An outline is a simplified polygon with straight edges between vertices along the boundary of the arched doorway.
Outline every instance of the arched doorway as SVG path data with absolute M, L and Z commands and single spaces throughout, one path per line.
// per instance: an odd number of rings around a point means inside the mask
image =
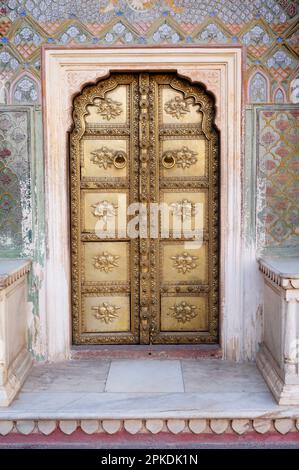
M 218 253 L 219 243 L 218 226 L 219 222 L 218 203 L 219 157 L 218 136 L 214 123 L 214 100 L 200 85 L 194 85 L 172 73 L 136 73 L 116 73 L 92 86 L 88 86 L 74 99 L 74 124 L 70 145 L 72 286 L 73 340 L 75 344 L 159 344 L 216 343 L 218 339 Z M 168 220 L 163 215 L 163 208 L 169 208 Z

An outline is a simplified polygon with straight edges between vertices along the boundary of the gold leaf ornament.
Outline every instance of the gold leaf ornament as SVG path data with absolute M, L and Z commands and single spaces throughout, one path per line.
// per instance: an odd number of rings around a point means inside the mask
M 116 216 L 117 212 L 117 204 L 114 204 L 106 200 L 103 200 L 91 206 L 93 209 L 92 211 L 95 216 L 98 217 L 106 223 L 108 220 Z
M 162 165 L 166 168 L 172 168 L 175 164 L 179 167 L 183 169 L 188 168 L 192 165 L 196 164 L 197 160 L 197 153 L 190 149 L 186 146 L 184 146 L 180 149 L 176 150 L 172 150 L 164 152 L 162 156 Z
M 190 107 L 193 102 L 193 98 L 184 98 L 180 96 L 175 96 L 175 97 L 165 103 L 164 108 L 165 112 L 173 117 L 174 117 L 179 120 L 181 117 L 190 112 Z
M 197 266 L 196 259 L 197 261 L 198 257 L 190 255 L 189 253 L 185 252 L 184 253 L 173 256 L 171 258 L 174 262 L 174 266 L 177 270 L 179 272 L 184 274 L 189 272 L 196 268 Z
M 184 323 L 182 324 L 189 322 L 198 315 L 198 310 L 196 306 L 188 303 L 185 301 L 183 301 L 178 304 L 176 304 L 172 307 L 170 307 L 171 312 L 167 313 L 169 315 L 176 319 L 178 323 Z
M 94 262 L 93 264 L 95 268 L 103 272 L 108 273 L 112 271 L 114 267 L 118 267 L 118 265 L 117 261 L 120 257 L 107 252 L 103 252 L 102 254 L 98 255 L 93 258 Z
M 176 217 L 182 217 L 183 220 L 188 219 L 189 219 L 196 214 L 196 208 L 194 203 L 193 202 L 186 199 L 183 199 L 183 200 L 175 202 L 170 204 L 170 207 L 173 213 Z
M 98 99 L 94 100 L 94 104 L 97 108 L 97 113 L 101 115 L 104 119 L 109 121 L 112 119 L 114 119 L 122 113 L 122 103 L 115 101 L 110 98 L 96 98 Z
M 105 170 L 109 168 L 113 165 L 117 168 L 125 168 L 127 161 L 127 157 L 125 152 L 111 149 L 105 146 L 91 152 L 91 156 L 90 159 L 92 163 L 96 164 L 100 168 L 104 168 Z
M 92 310 L 95 310 L 94 317 L 102 322 L 106 324 L 112 323 L 114 320 L 118 318 L 117 310 L 121 308 L 110 303 L 108 302 L 103 302 L 101 305 L 92 307 Z

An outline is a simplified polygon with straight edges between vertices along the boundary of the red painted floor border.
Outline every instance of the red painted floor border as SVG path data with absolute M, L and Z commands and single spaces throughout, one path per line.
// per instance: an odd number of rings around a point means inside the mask
M 180 359 L 213 358 L 222 358 L 222 351 L 219 345 L 107 345 L 96 345 L 92 346 L 73 346 L 71 350 L 71 355 L 72 359 L 88 359 L 92 358 L 109 359 L 144 359 L 148 358 L 165 359 Z
M 0 436 L 0 447 L 13 444 L 36 445 L 83 444 L 94 445 L 98 443 L 117 446 L 119 444 L 169 444 L 180 444 L 184 445 L 200 443 L 203 444 L 230 444 L 234 443 L 238 444 L 247 443 L 298 443 L 299 449 L 299 432 L 290 432 L 284 435 L 274 432 L 262 434 L 255 432 L 249 432 L 242 435 L 238 435 L 234 433 L 228 433 L 220 435 L 209 433 L 196 435 L 188 432 L 176 435 L 166 432 L 162 432 L 155 435 L 147 433 L 143 433 L 132 435 L 123 430 L 112 435 L 105 433 L 97 433 L 89 435 L 79 429 L 70 435 L 66 435 L 58 429 L 48 436 L 38 432 L 29 435 L 25 435 L 18 433 L 11 433 L 6 436 Z

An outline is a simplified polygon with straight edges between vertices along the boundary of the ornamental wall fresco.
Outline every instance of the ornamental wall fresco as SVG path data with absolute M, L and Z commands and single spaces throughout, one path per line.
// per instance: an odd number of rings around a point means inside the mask
M 244 78 L 245 103 L 265 105 L 265 111 L 259 110 L 257 137 L 258 185 L 260 185 L 257 220 L 257 231 L 261 247 L 292 246 L 299 242 L 298 223 L 298 211 L 296 182 L 298 178 L 298 156 L 295 150 L 298 139 L 294 125 L 296 117 L 292 109 L 278 110 L 277 105 L 285 106 L 299 102 L 298 39 L 298 1 L 280 0 L 167 0 L 158 2 L 149 0 L 3 0 L 0 7 L 0 103 L 7 105 L 36 105 L 40 103 L 40 53 L 42 44 L 75 46 L 80 45 L 184 45 L 188 44 L 201 45 L 244 45 L 246 60 Z M 1 133 L 0 140 L 1 148 L 9 143 L 14 150 L 10 156 L 0 157 L 1 191 L 1 200 L 6 212 L 1 213 L 1 222 L 11 246 L 21 250 L 22 241 L 24 237 L 22 226 L 21 196 L 26 198 L 26 205 L 30 207 L 30 195 L 19 188 L 30 179 L 24 168 L 28 168 L 28 154 L 19 150 L 11 135 L 9 142 Z M 25 125 L 15 113 L 7 113 L 14 121 L 11 132 L 16 127 L 24 132 Z M 275 106 L 269 112 L 269 104 Z M 269 142 L 274 137 L 276 142 Z M 30 145 L 30 134 L 27 138 Z
M 0 30 L 2 47 L 0 54 L 0 75 L 2 87 L 1 100 L 7 103 L 18 102 L 38 103 L 40 98 L 38 81 L 40 77 L 40 48 L 42 44 L 82 45 L 183 44 L 212 44 L 227 45 L 242 44 L 246 46 L 246 62 L 247 101 L 256 103 L 269 102 L 294 102 L 291 89 L 291 82 L 298 73 L 298 29 L 297 2 L 284 0 L 226 0 L 203 0 L 166 0 L 158 2 L 149 0 L 90 0 L 86 1 L 50 0 L 3 0 L 1 10 Z
M 30 185 L 30 150 L 29 146 L 30 136 L 30 116 L 28 110 L 12 108 L 1 108 L 0 117 L 0 240 L 1 252 L 8 253 L 10 252 L 17 255 L 21 253 L 26 254 L 23 249 L 26 243 L 31 237 L 31 208 Z
M 285 106 L 258 109 L 257 147 L 258 177 L 257 181 L 258 193 L 257 230 L 258 236 L 263 237 L 261 241 L 263 246 L 279 246 L 286 243 L 293 246 L 298 245 L 299 233 L 299 161 L 298 146 L 299 124 L 299 111 Z

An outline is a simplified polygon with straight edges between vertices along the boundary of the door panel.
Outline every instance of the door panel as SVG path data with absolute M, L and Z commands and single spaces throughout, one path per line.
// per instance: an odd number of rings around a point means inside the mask
M 72 235 L 72 296 L 73 318 L 73 339 L 76 344 L 122 343 L 127 344 L 139 342 L 139 240 L 127 238 L 127 207 L 131 202 L 138 201 L 139 195 L 138 99 L 138 77 L 131 74 L 123 75 L 119 74 L 101 82 L 95 86 L 85 88 L 74 104 L 74 130 L 71 136 L 71 203 Z
M 130 332 L 130 295 L 111 294 L 103 296 L 96 293 L 91 294 L 84 294 L 82 317 L 83 321 L 82 333 L 113 333 Z
M 129 138 L 121 139 L 113 139 L 106 137 L 106 136 L 100 139 L 89 136 L 86 138 L 82 139 L 82 147 L 81 175 L 82 181 L 92 181 L 94 177 L 103 179 L 109 176 L 109 178 L 127 178 L 130 170 L 128 157 L 129 151 Z
M 188 333 L 194 334 L 194 332 L 205 332 L 208 327 L 208 300 L 207 295 L 201 294 L 196 295 L 176 295 L 162 296 L 161 303 L 161 332 L 166 334 L 164 335 L 170 334 L 181 334 Z
M 87 190 L 81 190 L 82 200 L 82 232 L 94 232 L 97 230 L 101 230 L 102 224 L 106 223 L 109 228 L 111 227 L 111 231 L 116 232 L 124 238 L 126 235 L 126 228 L 127 220 L 126 216 L 128 196 L 128 191 L 123 191 L 117 190 L 106 192 L 107 191 Z
M 175 189 L 160 189 L 160 203 L 166 203 L 170 209 L 168 218 L 161 218 L 161 228 L 163 232 L 166 231 L 169 226 L 170 237 L 173 237 L 176 233 L 190 236 L 190 232 L 196 228 L 195 219 L 196 214 L 202 220 L 201 227 L 206 233 L 208 226 L 208 193 L 207 189 L 199 190 L 185 190 L 180 192 Z M 199 207 L 195 206 L 200 203 Z
M 206 176 L 207 171 L 206 158 L 206 141 L 202 138 L 196 138 L 192 139 L 188 138 L 172 139 L 166 138 L 161 141 L 161 176 L 164 178 L 175 178 L 173 177 L 184 178 Z
M 94 97 L 93 102 L 87 105 L 88 114 L 85 119 L 85 122 L 90 125 L 101 125 L 107 127 L 115 127 L 115 125 L 123 125 L 130 126 L 130 106 L 132 99 L 132 88 L 130 83 L 123 84 L 120 83 L 110 91 L 106 91 L 104 97 L 99 95 Z M 134 77 L 128 75 L 128 78 L 134 80 Z M 108 81 L 104 82 L 101 82 L 104 86 Z M 115 80 L 117 80 L 115 75 Z
M 208 245 L 206 241 L 198 248 L 192 245 L 188 250 L 188 244 L 180 241 L 176 242 L 164 242 L 160 243 L 161 250 L 160 261 L 162 268 L 162 282 L 166 284 L 176 283 L 178 282 L 184 284 L 208 284 Z
M 110 282 L 123 282 L 128 283 L 130 279 L 129 263 L 130 255 L 130 242 L 86 242 L 82 244 L 82 282 L 95 285 Z
M 150 78 L 150 90 L 153 112 L 158 118 L 159 125 L 153 126 L 151 138 L 154 146 L 152 154 L 151 174 L 150 179 L 155 182 L 152 186 L 151 202 L 167 203 L 170 210 L 168 221 L 161 217 L 161 235 L 159 239 L 151 241 L 151 255 L 150 262 L 152 282 L 152 300 L 150 340 L 154 343 L 186 343 L 215 342 L 217 338 L 218 296 L 218 207 L 217 134 L 212 124 L 212 111 L 210 107 L 210 99 L 202 89 L 168 74 L 152 74 Z M 202 238 L 195 241 L 193 232 L 196 227 Z M 167 223 L 170 231 L 167 237 Z M 200 223 L 195 227 L 195 220 Z
M 73 338 L 75 344 L 186 343 L 217 343 L 218 335 L 218 135 L 214 125 L 214 100 L 200 85 L 194 85 L 172 73 L 163 74 L 153 73 L 116 73 L 96 85 L 88 86 L 74 99 L 74 128 L 70 138 L 72 282 Z M 126 226 L 135 214 L 128 215 L 127 210 L 131 203 L 142 202 L 148 224 L 143 227 L 139 224 L 139 238 L 130 238 Z M 152 217 L 151 203 L 158 203 L 158 237 L 153 237 L 151 230 Z M 195 227 L 201 236 L 200 241 L 195 238 Z M 104 234 L 100 232 L 108 226 L 110 230 Z
M 200 105 L 194 102 L 193 97 L 187 97 L 185 98 L 182 92 L 174 90 L 170 84 L 173 78 L 171 75 L 158 76 L 152 78 L 157 82 L 160 76 L 166 83 L 160 82 L 157 90 L 159 103 L 159 124 L 162 125 L 186 125 L 184 124 L 199 125 L 202 123 L 202 115 L 199 111 Z

